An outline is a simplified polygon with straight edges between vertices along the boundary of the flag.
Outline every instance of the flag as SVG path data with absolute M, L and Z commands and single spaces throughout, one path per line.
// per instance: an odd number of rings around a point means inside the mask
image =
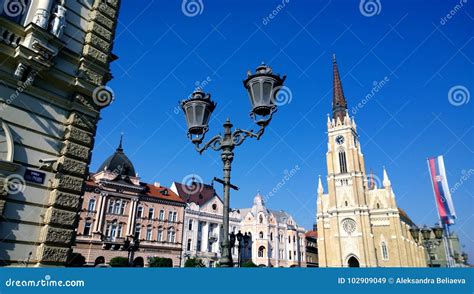
M 443 156 L 439 156 L 434 158 L 428 158 L 428 164 L 432 182 L 435 199 L 437 206 L 439 215 L 442 222 L 449 225 L 454 224 L 454 220 L 456 216 L 447 180 Z

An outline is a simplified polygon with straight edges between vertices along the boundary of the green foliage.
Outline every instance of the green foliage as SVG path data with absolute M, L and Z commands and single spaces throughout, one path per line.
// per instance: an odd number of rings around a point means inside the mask
M 168 258 L 157 257 L 153 257 L 149 259 L 149 267 L 173 267 L 173 264 L 172 259 Z
M 114 257 L 110 260 L 109 265 L 112 267 L 127 267 L 129 266 L 129 262 L 127 258 L 123 257 Z
M 187 259 L 184 265 L 184 267 L 205 267 L 205 266 L 201 259 L 195 258 L 191 258 Z
M 258 267 L 257 265 L 250 260 L 245 262 L 242 264 L 242 267 Z

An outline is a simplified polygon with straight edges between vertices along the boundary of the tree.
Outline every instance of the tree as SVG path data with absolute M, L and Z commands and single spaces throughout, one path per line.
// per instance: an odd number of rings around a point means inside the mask
M 148 264 L 149 262 L 149 267 L 173 267 L 173 264 L 172 259 L 168 258 L 157 257 L 153 257 L 149 259 Z
M 242 267 L 258 267 L 257 265 L 250 260 L 245 262 L 242 264 Z
M 112 267 L 128 267 L 129 265 L 129 263 L 128 258 L 122 257 L 114 257 L 110 260 L 109 265 Z
M 197 258 L 191 258 L 187 259 L 184 265 L 184 267 L 205 267 L 205 266 L 202 260 Z
M 86 264 L 86 260 L 84 256 L 82 254 L 78 253 L 72 253 L 69 257 L 65 266 L 68 267 L 82 267 Z

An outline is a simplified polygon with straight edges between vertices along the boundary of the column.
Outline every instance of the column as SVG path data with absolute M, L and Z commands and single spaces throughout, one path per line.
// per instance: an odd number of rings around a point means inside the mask
M 136 220 L 136 208 L 138 204 L 138 199 L 135 198 L 131 200 L 131 204 L 130 207 L 127 228 L 127 236 L 129 236 L 134 235 L 134 231 Z
M 40 0 L 38 1 L 34 1 L 37 3 L 34 17 L 33 18 L 32 22 L 44 29 L 48 29 L 48 22 L 50 17 L 50 13 L 52 4 L 52 0 Z
M 97 212 L 97 218 L 94 229 L 94 232 L 99 233 L 103 232 L 102 231 L 102 225 L 104 217 L 106 206 L 107 208 L 107 193 L 101 193 L 100 195 Z
M 202 229 L 202 234 L 201 247 L 201 251 L 206 252 L 208 252 L 209 236 L 209 222 L 205 222 L 205 224 Z

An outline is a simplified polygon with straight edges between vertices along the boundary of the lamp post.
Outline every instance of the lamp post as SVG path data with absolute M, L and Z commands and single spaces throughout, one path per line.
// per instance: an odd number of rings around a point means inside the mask
M 224 130 L 223 135 L 219 134 L 213 137 L 201 147 L 201 145 L 208 130 L 208 124 L 210 117 L 217 104 L 211 100 L 211 95 L 204 93 L 201 89 L 197 89 L 190 98 L 180 102 L 181 106 L 185 114 L 188 130 L 188 137 L 195 146 L 196 150 L 201 154 L 209 148 L 221 152 L 221 158 L 223 162 L 223 166 L 224 176 L 223 180 L 215 179 L 223 185 L 224 191 L 223 234 L 223 240 L 221 244 L 221 258 L 220 263 L 222 267 L 232 267 L 233 265 L 229 241 L 229 216 L 230 188 L 237 190 L 238 188 L 230 183 L 231 174 L 231 164 L 234 158 L 234 149 L 243 143 L 246 138 L 249 137 L 259 140 L 263 134 L 266 126 L 270 123 L 273 115 L 277 110 L 276 99 L 276 95 L 283 85 L 285 78 L 273 73 L 271 68 L 263 64 L 259 66 L 254 74 L 248 72 L 247 78 L 243 82 L 249 96 L 252 108 L 250 114 L 251 118 L 255 120 L 260 129 L 255 133 L 251 130 L 236 129 L 232 131 L 233 126 L 229 119 L 223 124 Z
M 430 228 L 425 225 L 420 230 L 416 225 L 412 226 L 409 230 L 412 236 L 417 243 L 420 241 L 419 238 L 421 231 L 422 241 L 422 246 L 426 248 L 428 252 L 428 256 L 430 264 L 430 267 L 433 267 L 433 263 L 432 260 L 431 255 L 436 248 L 441 244 L 441 240 L 443 237 L 443 228 L 437 224 L 432 228 Z M 433 232 L 435 239 L 431 239 L 431 233 Z
M 123 249 L 127 251 L 128 251 L 128 260 L 129 266 L 133 266 L 134 252 L 137 251 L 138 251 L 140 242 L 137 236 L 132 237 L 132 241 L 131 242 L 128 236 L 127 237 L 125 241 L 124 239 L 124 242 Z

